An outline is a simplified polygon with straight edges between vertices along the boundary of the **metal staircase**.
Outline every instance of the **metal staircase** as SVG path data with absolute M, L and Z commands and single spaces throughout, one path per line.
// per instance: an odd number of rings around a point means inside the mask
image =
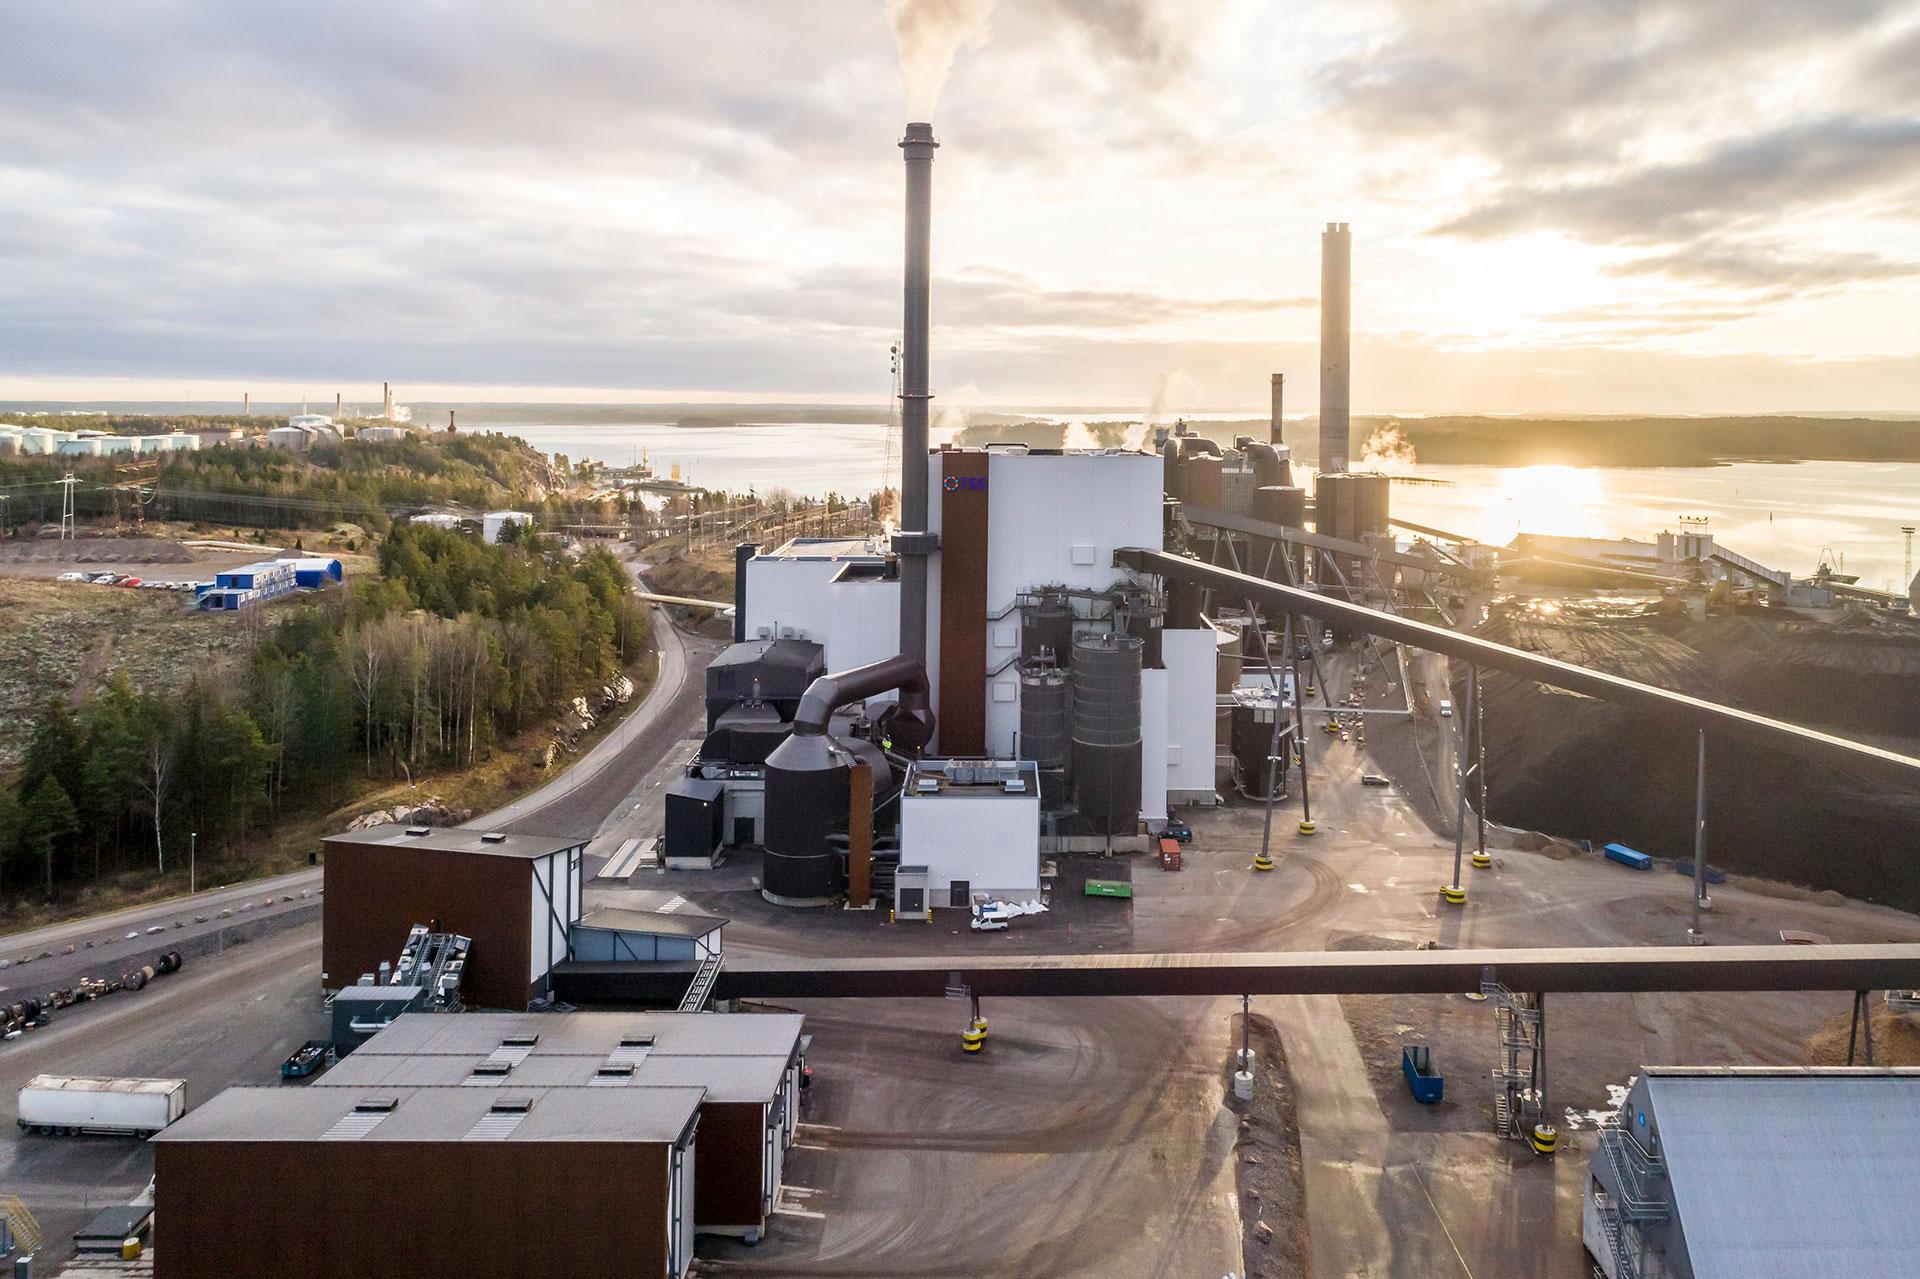
M 1641 1145 L 1616 1114 L 1605 1121 L 1600 1129 L 1600 1145 L 1614 1178 L 1615 1192 L 1595 1191 L 1595 1207 L 1614 1260 L 1616 1279 L 1650 1279 L 1656 1272 L 1663 1273 L 1665 1268 L 1647 1254 L 1641 1226 L 1670 1221 L 1672 1209 L 1666 1190 L 1664 1160 Z
M 1544 1093 L 1536 1086 L 1540 1076 L 1540 1057 L 1543 1051 L 1542 1013 L 1531 996 L 1514 993 L 1496 981 L 1483 980 L 1481 990 L 1494 1004 L 1496 1031 L 1501 1051 L 1501 1064 L 1493 1070 L 1495 1133 L 1511 1140 L 1530 1141 L 1533 1128 L 1545 1120 Z
M 698 1012 L 704 1009 L 711 996 L 723 963 L 721 953 L 712 953 L 702 959 L 688 989 L 679 1004 L 676 1011 L 683 1012 Z
M 43 1230 L 33 1215 L 16 1195 L 0 1195 L 0 1226 L 12 1248 L 23 1254 L 38 1254 L 45 1244 Z

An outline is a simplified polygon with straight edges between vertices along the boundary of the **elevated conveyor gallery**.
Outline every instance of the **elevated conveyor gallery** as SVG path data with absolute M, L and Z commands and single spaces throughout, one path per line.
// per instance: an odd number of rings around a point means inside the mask
M 1858 990 L 1904 989 L 1920 984 L 1920 945 L 1874 945 L 1487 949 L 1436 951 L 1107 954 L 730 960 L 714 985 L 715 998 L 937 998 L 961 986 L 982 997 L 1205 996 L 1308 994 L 1442 994 L 1478 992 L 1486 979 L 1511 989 L 1545 993 Z M 568 962 L 553 971 L 556 993 L 568 1002 L 584 1005 L 678 1002 L 694 967 Z

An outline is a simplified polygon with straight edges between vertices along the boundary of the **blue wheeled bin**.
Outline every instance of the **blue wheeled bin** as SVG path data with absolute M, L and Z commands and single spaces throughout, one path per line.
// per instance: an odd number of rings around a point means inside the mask
M 1414 1100 L 1424 1104 L 1434 1104 L 1443 1098 L 1444 1078 L 1433 1071 L 1431 1060 L 1431 1048 L 1427 1045 L 1413 1045 L 1403 1048 L 1402 1067 Z

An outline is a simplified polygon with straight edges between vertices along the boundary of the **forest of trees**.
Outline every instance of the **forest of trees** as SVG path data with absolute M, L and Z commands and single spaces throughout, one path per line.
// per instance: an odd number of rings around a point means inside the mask
M 552 464 L 524 441 L 501 435 L 414 433 L 398 441 L 334 443 L 301 452 L 266 447 L 221 445 L 196 451 L 161 455 L 154 503 L 145 509 L 146 518 L 276 529 L 324 528 L 345 520 L 377 533 L 387 530 L 395 511 L 457 506 L 477 511 L 508 505 L 538 512 L 602 511 L 599 502 L 571 498 L 559 488 L 566 469 L 564 458 Z M 7 526 L 16 528 L 58 518 L 62 496 L 58 480 L 69 471 L 76 476 L 75 508 L 82 522 L 113 515 L 116 456 L 97 457 L 0 456 L 0 491 L 9 495 L 3 511 Z M 143 419 L 154 430 L 173 429 L 173 419 Z
M 192 838 L 202 853 L 229 853 L 270 817 L 337 806 L 357 778 L 413 778 L 483 760 L 496 742 L 553 716 L 567 701 L 604 683 L 647 647 L 647 613 L 628 592 L 626 574 L 611 554 L 597 548 L 575 557 L 531 533 L 490 546 L 461 533 L 402 525 L 381 544 L 379 576 L 274 612 L 238 668 L 200 673 L 178 690 L 136 690 L 117 678 L 96 689 L 76 710 L 58 696 L 38 707 L 26 757 L 11 787 L 0 787 L 0 893 L 53 892 L 59 885 L 143 866 L 157 873 L 184 866 Z

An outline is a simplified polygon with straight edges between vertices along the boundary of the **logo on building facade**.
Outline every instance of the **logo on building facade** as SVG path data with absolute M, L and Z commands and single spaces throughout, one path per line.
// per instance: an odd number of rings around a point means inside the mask
M 980 491 L 984 492 L 987 488 L 987 481 L 985 477 L 948 475 L 943 479 L 943 487 L 946 492 L 973 491 Z

